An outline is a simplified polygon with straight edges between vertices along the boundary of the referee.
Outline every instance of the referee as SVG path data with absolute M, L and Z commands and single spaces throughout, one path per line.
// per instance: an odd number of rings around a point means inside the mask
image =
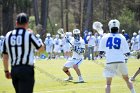
M 5 37 L 3 49 L 3 60 L 5 75 L 7 79 L 8 79 L 12 78 L 12 82 L 15 89 L 16 93 L 33 93 L 34 81 L 34 50 L 36 49 L 41 52 L 42 51 L 44 50 L 44 44 L 38 40 L 38 38 L 32 33 L 27 30 L 28 26 L 28 22 L 29 20 L 28 16 L 24 13 L 21 13 L 17 15 L 16 24 L 16 28 L 13 30 L 8 32 Z M 9 64 L 8 61 L 10 62 L 11 66 L 11 75 L 8 68 Z

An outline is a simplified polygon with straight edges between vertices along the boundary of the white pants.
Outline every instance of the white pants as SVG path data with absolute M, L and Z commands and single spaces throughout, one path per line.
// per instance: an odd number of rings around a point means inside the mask
M 69 60 L 64 64 L 64 67 L 73 68 L 73 64 L 74 66 L 75 64 L 79 66 L 82 62 L 83 60 L 83 58 L 79 59 L 69 58 L 71 59 L 67 59 Z
M 111 64 L 106 64 L 105 68 L 104 69 L 104 73 L 103 73 L 105 77 L 114 77 L 116 75 L 120 75 L 118 76 L 124 75 L 128 75 L 128 70 L 126 64 L 127 63 L 115 63 Z
M 46 46 L 46 52 L 48 53 L 52 53 L 53 47 L 51 46 Z

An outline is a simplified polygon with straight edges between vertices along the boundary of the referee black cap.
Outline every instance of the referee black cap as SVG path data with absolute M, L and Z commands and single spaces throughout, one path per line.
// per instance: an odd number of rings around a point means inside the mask
M 17 16 L 17 23 L 21 25 L 23 25 L 29 21 L 29 19 L 26 13 L 19 13 Z

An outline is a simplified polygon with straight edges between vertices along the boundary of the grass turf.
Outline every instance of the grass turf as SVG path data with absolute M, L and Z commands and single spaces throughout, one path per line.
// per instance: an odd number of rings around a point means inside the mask
M 103 63 L 105 61 L 104 59 L 100 60 L 97 61 L 99 62 L 84 60 L 83 62 L 80 66 L 80 67 L 85 83 L 78 83 L 76 82 L 78 78 L 77 77 L 76 72 L 72 69 L 70 69 L 71 73 L 74 78 L 74 80 L 70 82 L 64 82 L 63 79 L 68 77 L 63 73 L 62 68 L 66 60 L 62 59 L 57 59 L 59 60 L 37 60 L 35 64 L 36 68 L 35 69 L 35 80 L 34 93 L 105 93 L 105 79 L 102 74 L 103 70 L 103 65 L 100 63 Z M 4 75 L 2 63 L 0 60 L 0 93 L 15 93 L 14 89 L 12 85 L 11 80 L 7 80 Z M 125 83 L 121 78 L 122 77 L 114 77 L 113 80 L 111 88 L 111 93 L 130 93 L 130 92 Z M 139 67 L 140 63 L 140 60 L 139 60 L 132 58 L 130 60 L 129 58 L 127 65 L 128 65 L 129 75 L 130 76 L 132 76 Z M 136 79 L 135 83 L 134 81 L 134 86 L 137 93 L 139 93 L 140 91 L 140 80 L 139 75 Z

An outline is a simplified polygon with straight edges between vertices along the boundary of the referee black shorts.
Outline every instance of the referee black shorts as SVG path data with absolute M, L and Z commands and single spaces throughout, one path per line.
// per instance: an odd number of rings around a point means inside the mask
M 13 86 L 14 86 L 16 93 L 33 93 L 34 81 L 35 83 L 34 76 L 34 67 L 30 66 L 14 66 L 13 68 L 12 66 L 11 73 Z

